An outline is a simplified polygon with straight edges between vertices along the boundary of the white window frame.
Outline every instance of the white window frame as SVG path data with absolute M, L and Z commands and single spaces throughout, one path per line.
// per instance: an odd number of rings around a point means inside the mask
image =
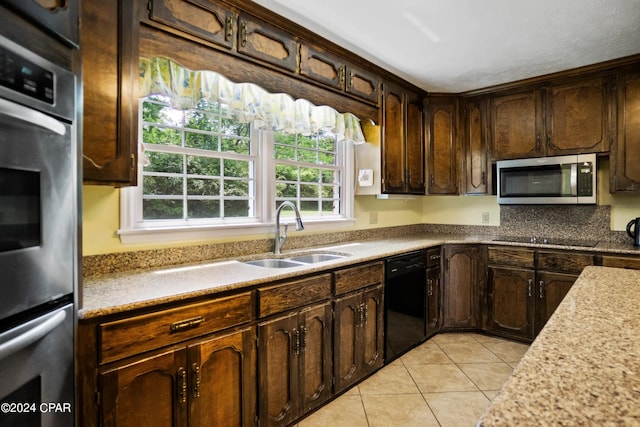
M 122 244 L 135 244 L 192 241 L 203 241 L 223 238 L 258 235 L 273 233 L 275 229 L 275 160 L 273 155 L 273 140 L 272 133 L 268 131 L 252 132 L 251 132 L 252 147 L 257 149 L 257 156 L 255 176 L 255 193 L 256 218 L 229 218 L 217 220 L 215 225 L 206 220 L 191 220 L 178 224 L 179 220 L 144 222 L 142 218 L 142 164 L 138 168 L 138 186 L 121 189 L 120 228 L 117 232 Z M 321 217 L 303 218 L 306 231 L 330 231 L 343 229 L 355 223 L 354 212 L 354 148 L 352 143 L 343 141 L 338 143 L 338 158 L 344 161 L 341 186 L 344 194 L 341 201 L 344 210 L 342 215 Z M 140 116 L 138 134 L 140 145 L 142 136 L 142 119 Z

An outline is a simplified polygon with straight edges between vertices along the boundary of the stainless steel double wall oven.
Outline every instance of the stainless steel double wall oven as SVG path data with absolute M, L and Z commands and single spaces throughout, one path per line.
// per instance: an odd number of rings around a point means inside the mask
M 0 426 L 29 426 L 66 427 L 74 425 L 74 359 L 75 291 L 78 278 L 78 191 L 76 96 L 76 78 L 68 67 L 61 67 L 32 52 L 28 45 L 2 27 L 0 31 Z

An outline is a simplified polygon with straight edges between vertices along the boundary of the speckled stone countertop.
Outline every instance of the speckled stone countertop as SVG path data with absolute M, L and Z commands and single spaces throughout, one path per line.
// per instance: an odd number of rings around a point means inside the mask
M 283 269 L 252 266 L 239 262 L 245 259 L 268 258 L 273 254 L 265 253 L 234 259 L 222 259 L 194 264 L 127 271 L 119 273 L 98 274 L 83 278 L 81 307 L 78 313 L 79 319 L 87 319 L 141 308 L 244 288 L 274 281 L 346 266 L 442 244 L 467 243 L 490 243 L 541 248 L 570 249 L 640 255 L 640 250 L 632 246 L 613 243 L 601 243 L 592 248 L 506 242 L 498 243 L 493 240 L 495 236 L 439 233 L 424 233 L 415 235 L 337 244 L 283 252 L 282 258 L 311 252 L 331 252 L 349 255 L 341 259 Z
M 640 271 L 601 267 L 586 267 L 576 282 L 515 369 L 513 373 L 478 424 L 483 427 L 504 426 L 640 426 Z

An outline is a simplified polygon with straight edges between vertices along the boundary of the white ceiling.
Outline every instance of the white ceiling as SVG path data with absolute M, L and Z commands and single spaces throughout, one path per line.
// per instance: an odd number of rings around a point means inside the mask
M 253 0 L 259 4 L 350 50 L 428 91 L 437 92 L 463 92 L 573 68 L 640 53 L 640 0 L 334 0 Z

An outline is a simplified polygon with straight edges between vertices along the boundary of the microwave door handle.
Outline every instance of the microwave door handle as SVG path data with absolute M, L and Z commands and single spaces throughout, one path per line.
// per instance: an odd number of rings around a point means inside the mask
M 577 172 L 578 164 L 576 163 L 572 163 L 571 166 L 570 180 L 571 192 L 571 196 L 577 196 Z
M 44 337 L 52 331 L 64 321 L 66 317 L 66 311 L 62 310 L 54 315 L 49 317 L 34 327 L 14 338 L 12 338 L 3 343 L 0 343 L 0 360 L 18 352 Z
M 0 115 L 11 117 L 40 127 L 63 136 L 66 134 L 66 128 L 62 123 L 55 119 L 40 112 L 6 100 L 4 99 L 0 99 Z

